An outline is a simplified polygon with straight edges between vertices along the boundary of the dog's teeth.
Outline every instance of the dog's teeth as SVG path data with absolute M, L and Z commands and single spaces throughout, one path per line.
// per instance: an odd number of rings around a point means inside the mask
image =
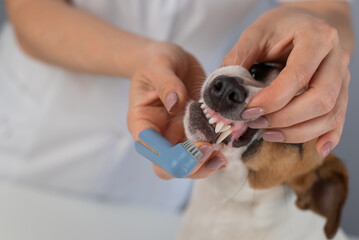
M 204 114 L 207 114 L 208 110 L 206 109 L 203 110 Z
M 204 103 L 204 99 L 200 99 L 199 102 L 200 103 Z
M 207 119 L 210 119 L 211 117 L 211 115 L 209 114 L 207 114 L 205 115 Z
M 216 122 L 217 120 L 217 119 L 212 117 L 212 118 L 209 119 L 209 124 L 212 124 Z
M 216 133 L 220 132 L 224 125 L 224 123 L 223 122 L 219 122 L 219 124 L 218 122 L 215 128 L 215 133 Z
M 217 144 L 221 143 L 221 142 L 233 132 L 231 131 L 233 130 L 229 129 L 226 131 L 222 132 L 220 136 L 217 138 L 216 143 Z
M 222 132 L 226 131 L 231 128 L 231 126 L 230 125 L 226 125 L 219 131 Z
M 200 106 L 202 110 L 203 109 L 205 108 L 205 104 L 204 103 Z

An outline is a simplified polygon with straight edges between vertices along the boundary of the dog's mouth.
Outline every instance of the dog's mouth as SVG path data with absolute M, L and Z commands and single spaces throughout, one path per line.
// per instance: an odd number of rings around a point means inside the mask
M 257 131 L 258 130 L 249 128 L 246 121 L 237 121 L 225 118 L 215 111 L 207 106 L 205 102 L 202 99 L 198 102 L 193 102 L 189 107 L 189 130 L 192 135 L 196 135 L 197 140 L 205 141 L 209 142 L 213 144 L 219 144 L 223 143 L 232 147 L 239 147 L 244 146 L 250 143 L 254 136 Z

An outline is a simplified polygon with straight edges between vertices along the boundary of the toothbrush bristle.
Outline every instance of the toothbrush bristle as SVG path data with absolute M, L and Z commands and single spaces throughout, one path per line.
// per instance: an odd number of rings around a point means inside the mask
M 184 148 L 191 154 L 193 158 L 197 161 L 202 157 L 202 153 L 201 152 L 192 142 L 193 141 L 188 140 L 183 143 Z

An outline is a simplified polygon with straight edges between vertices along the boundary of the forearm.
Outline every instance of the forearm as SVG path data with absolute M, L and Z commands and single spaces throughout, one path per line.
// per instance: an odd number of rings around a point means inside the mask
M 351 15 L 350 6 L 348 3 L 339 1 L 338 2 L 328 1 L 306 1 L 302 2 L 291 2 L 280 4 L 283 6 L 296 6 L 304 8 L 309 10 L 317 16 L 324 20 L 329 24 L 338 30 L 339 39 L 343 48 L 351 54 L 354 52 L 355 44 L 354 34 L 351 21 Z
M 18 41 L 25 52 L 34 57 L 41 60 L 76 71 L 97 74 L 102 74 L 118 76 L 130 77 L 135 70 L 138 57 L 144 47 L 153 41 L 117 28 L 89 14 L 72 7 L 62 0 L 7 0 L 7 10 L 9 18 L 15 29 Z

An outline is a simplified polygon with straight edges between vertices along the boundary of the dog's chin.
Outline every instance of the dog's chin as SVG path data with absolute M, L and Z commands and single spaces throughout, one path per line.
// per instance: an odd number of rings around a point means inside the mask
M 242 121 L 235 121 L 224 118 L 217 113 L 210 109 L 206 109 L 211 112 L 211 114 L 216 116 L 216 118 L 222 118 L 220 119 L 231 127 L 232 132 L 219 143 L 218 140 L 223 132 L 216 133 L 215 130 L 216 123 L 209 124 L 209 120 L 201 107 L 202 103 L 198 102 L 190 102 L 187 106 L 186 110 L 185 121 L 185 129 L 187 138 L 195 142 L 202 141 L 208 142 L 212 144 L 224 144 L 236 148 L 246 146 L 252 141 L 258 131 L 247 127 L 247 123 Z

